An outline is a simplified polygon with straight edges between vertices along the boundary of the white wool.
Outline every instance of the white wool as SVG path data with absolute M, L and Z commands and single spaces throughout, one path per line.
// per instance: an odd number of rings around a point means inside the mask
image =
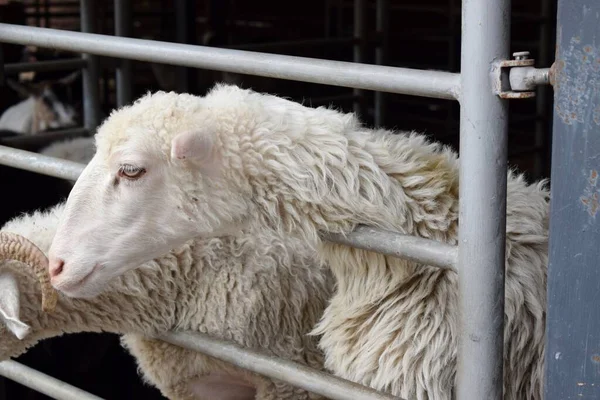
M 104 285 L 155 254 L 178 246 L 190 238 L 213 236 L 224 232 L 250 235 L 290 234 L 303 240 L 328 264 L 337 281 L 337 290 L 316 329 L 327 367 L 339 376 L 406 398 L 450 400 L 455 382 L 459 316 L 457 277 L 455 272 L 320 241 L 320 232 L 346 233 L 363 224 L 454 244 L 458 243 L 458 157 L 451 149 L 432 143 L 416 133 L 366 129 L 353 115 L 322 107 L 314 109 L 284 99 L 228 85 L 218 85 L 204 97 L 162 92 L 146 95 L 132 105 L 113 112 L 97 131 L 97 152 L 72 191 L 50 252 L 54 260 L 65 260 L 63 272 L 52 284 L 75 298 L 101 292 Z M 549 195 L 544 183 L 528 185 L 522 177 L 511 172 L 508 176 L 506 266 L 505 359 L 505 399 L 542 399 Z M 130 179 L 119 174 L 124 166 L 143 172 Z M 87 283 L 73 290 L 73 283 L 90 274 Z M 97 263 L 105 268 L 95 271 Z
M 44 155 L 81 163 L 86 164 L 92 159 L 95 152 L 95 145 L 93 137 L 80 137 L 78 138 L 68 139 L 53 143 L 41 150 L 40 153 Z
M 15 272 L 23 269 L 16 261 L 0 265 L 0 360 L 18 356 L 40 340 L 68 333 L 87 332 L 109 332 L 123 335 L 122 343 L 135 357 L 145 380 L 157 387 L 168 398 L 174 400 L 194 399 L 211 400 L 215 398 L 233 400 L 248 399 L 273 400 L 277 399 L 304 400 L 321 398 L 305 391 L 240 369 L 202 354 L 152 339 L 154 335 L 169 331 L 201 332 L 319 369 L 323 369 L 323 357 L 317 346 L 317 339 L 307 335 L 322 313 L 331 291 L 332 283 L 329 272 L 315 261 L 314 255 L 299 242 L 276 236 L 246 236 L 237 238 L 229 237 L 190 240 L 184 245 L 114 280 L 101 295 L 92 299 L 72 299 L 60 295 L 57 307 L 52 313 L 42 313 L 39 286 L 30 275 Z M 8 222 L 1 230 L 19 234 L 29 239 L 44 252 L 48 250 L 65 205 L 61 204 L 46 211 L 21 216 Z M 216 396 L 215 383 L 224 381 L 229 389 L 236 389 L 231 397 Z
M 24 134 L 29 133 L 31 130 L 36 100 L 33 96 L 28 98 L 6 109 L 0 117 L 0 129 L 18 132 Z

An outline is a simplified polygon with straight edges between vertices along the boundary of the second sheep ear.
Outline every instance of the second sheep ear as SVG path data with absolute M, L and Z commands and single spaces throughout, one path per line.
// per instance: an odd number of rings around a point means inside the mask
M 21 321 L 19 316 L 20 312 L 20 295 L 17 278 L 13 273 L 5 271 L 6 272 L 0 272 L 0 320 L 7 328 L 10 331 L 20 340 L 24 339 L 29 334 L 31 329 L 28 325 Z
M 215 141 L 212 135 L 203 132 L 195 131 L 188 131 L 177 134 L 172 140 L 171 145 L 171 160 L 188 160 L 198 167 L 203 173 L 213 177 L 218 175 L 220 169 L 220 165 L 217 154 Z

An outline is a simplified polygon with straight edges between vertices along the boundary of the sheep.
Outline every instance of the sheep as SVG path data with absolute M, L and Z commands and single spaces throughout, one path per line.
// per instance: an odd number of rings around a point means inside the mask
M 40 340 L 68 333 L 100 331 L 123 334 L 122 343 L 136 359 L 146 381 L 154 385 L 169 399 L 316 399 L 320 397 L 282 383 L 242 370 L 221 361 L 151 338 L 164 331 L 198 331 L 226 339 L 319 369 L 323 368 L 323 359 L 315 338 L 307 334 L 321 315 L 331 291 L 332 278 L 327 268 L 316 262 L 313 254 L 299 241 L 281 236 L 248 236 L 196 239 L 114 280 L 101 295 L 91 299 L 73 299 L 57 294 L 49 284 L 46 255 L 65 205 L 60 204 L 46 211 L 39 211 L 16 218 L 7 223 L 0 232 L 0 360 L 18 356 Z M 2 263 L 7 259 L 21 260 L 35 268 L 31 273 L 16 261 Z M 190 290 L 190 282 L 194 282 L 194 290 Z
M 45 147 L 39 151 L 40 154 L 48 156 L 86 164 L 92 159 L 95 152 L 95 146 L 93 137 L 79 137 L 75 138 L 55 142 Z
M 457 272 L 325 242 L 320 237 L 325 232 L 346 234 L 362 224 L 457 245 L 458 223 L 458 158 L 453 150 L 428 141 L 418 133 L 366 129 L 355 116 L 322 107 L 313 109 L 279 97 L 219 84 L 204 97 L 164 92 L 150 93 L 110 115 L 96 134 L 97 151 L 72 190 L 49 253 L 52 285 L 69 297 L 95 297 L 110 281 L 141 262 L 193 238 L 238 232 L 257 235 L 269 233 L 288 234 L 304 241 L 333 272 L 337 289 L 312 334 L 320 336 L 320 346 L 325 354 L 325 367 L 336 375 L 404 398 L 450 400 L 455 383 L 459 314 Z M 508 175 L 504 357 L 504 399 L 542 399 L 545 323 L 549 193 L 545 181 L 529 184 L 512 170 Z
M 36 135 L 50 129 L 67 128 L 76 125 L 76 113 L 74 107 L 58 99 L 55 90 L 72 84 L 80 75 L 80 70 L 55 81 L 44 81 L 37 83 L 25 84 L 7 78 L 7 84 L 25 99 L 5 110 L 0 117 L 0 130 L 10 131 L 25 135 Z

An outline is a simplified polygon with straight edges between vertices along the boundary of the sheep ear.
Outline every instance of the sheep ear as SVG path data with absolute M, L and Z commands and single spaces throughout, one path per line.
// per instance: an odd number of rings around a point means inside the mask
M 69 85 L 73 83 L 81 74 L 81 70 L 78 70 L 58 80 L 58 83 L 62 85 Z
M 10 331 L 20 340 L 24 339 L 29 334 L 31 329 L 28 325 L 21 321 L 19 317 L 20 309 L 20 295 L 17 278 L 12 272 L 2 272 L 0 275 L 0 319 L 8 329 Z
M 172 139 L 171 148 L 171 158 L 174 160 L 189 160 L 200 168 L 203 173 L 214 176 L 218 173 L 219 167 L 218 156 L 216 155 L 215 142 L 213 136 L 202 132 L 194 131 L 186 131 L 179 134 Z

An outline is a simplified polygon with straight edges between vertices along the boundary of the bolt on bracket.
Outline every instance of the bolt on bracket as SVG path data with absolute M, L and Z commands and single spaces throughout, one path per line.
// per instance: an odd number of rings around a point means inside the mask
M 535 97 L 535 88 L 537 85 L 550 84 L 551 80 L 552 68 L 537 69 L 534 66 L 536 60 L 529 58 L 529 52 L 525 51 L 513 53 L 514 59 L 500 61 L 492 68 L 492 74 L 494 91 L 500 98 L 509 99 L 523 99 Z

